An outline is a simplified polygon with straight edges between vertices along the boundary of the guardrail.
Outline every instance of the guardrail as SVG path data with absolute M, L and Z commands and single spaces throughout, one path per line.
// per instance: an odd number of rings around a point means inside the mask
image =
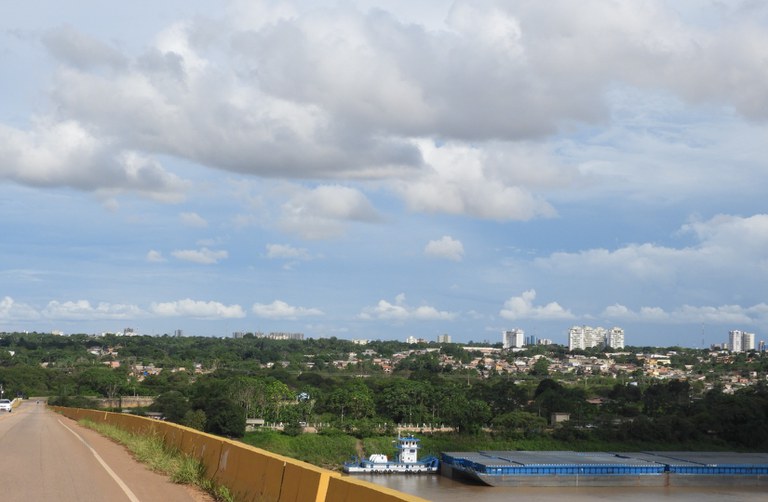
M 136 434 L 155 435 L 162 438 L 165 444 L 199 460 L 204 467 L 206 476 L 221 485 L 227 487 L 238 501 L 285 502 L 427 502 L 426 499 L 404 493 L 347 476 L 300 461 L 272 453 L 243 443 L 204 433 L 188 427 L 138 416 L 94 410 L 50 406 L 49 408 L 74 420 L 88 419 L 97 423 L 106 423 Z

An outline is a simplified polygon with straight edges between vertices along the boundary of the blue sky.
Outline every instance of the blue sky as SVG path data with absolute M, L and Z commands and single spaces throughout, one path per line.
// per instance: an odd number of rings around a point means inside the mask
M 563 344 L 570 325 L 622 326 L 628 344 L 701 346 L 725 341 L 730 328 L 751 331 L 762 341 L 768 329 L 768 121 L 768 6 L 753 1 L 531 1 L 377 2 L 372 0 L 335 2 L 180 1 L 111 3 L 34 1 L 13 5 L 0 19 L 0 329 L 100 333 L 132 328 L 141 333 L 228 336 L 234 331 L 290 331 L 314 337 L 400 339 L 448 334 L 456 341 L 500 341 L 500 331 L 516 327 Z

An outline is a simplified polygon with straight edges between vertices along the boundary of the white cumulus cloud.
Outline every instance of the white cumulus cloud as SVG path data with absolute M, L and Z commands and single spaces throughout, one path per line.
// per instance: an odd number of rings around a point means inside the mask
M 35 320 L 40 318 L 41 314 L 36 309 L 29 305 L 17 302 L 11 296 L 5 296 L 0 301 L 0 319 L 7 321 L 14 321 Z
M 395 302 L 391 303 L 385 300 L 380 300 L 376 306 L 365 308 L 358 317 L 368 320 L 376 319 L 402 321 L 411 320 L 429 321 L 440 320 L 452 320 L 456 318 L 457 314 L 453 312 L 441 311 L 431 306 L 424 305 L 415 307 L 407 305 L 405 295 L 401 293 L 395 298 Z
M 270 319 L 297 319 L 301 317 L 316 316 L 321 316 L 325 314 L 320 310 L 315 308 L 308 308 L 290 305 L 282 300 L 276 300 L 269 304 L 254 303 L 252 310 L 258 317 Z
M 614 118 L 608 96 L 612 89 L 636 89 L 645 93 L 663 92 L 688 105 L 713 104 L 735 110 L 750 119 L 768 117 L 763 47 L 768 44 L 763 8 L 747 3 L 672 6 L 659 0 L 640 2 L 570 1 L 514 2 L 458 0 L 450 6 L 408 7 L 384 4 L 372 10 L 347 3 L 322 8 L 274 7 L 242 2 L 225 12 L 166 22 L 153 40 L 142 40 L 143 51 L 133 54 L 110 39 L 93 37 L 78 27 L 54 28 L 40 37 L 57 64 L 57 71 L 45 79 L 50 105 L 26 128 L 0 127 L 0 177 L 35 186 L 70 186 L 87 190 L 132 191 L 156 198 L 179 200 L 189 186 L 155 160 L 167 155 L 216 169 L 270 178 L 302 180 L 387 180 L 413 210 L 468 215 L 499 220 L 525 220 L 557 214 L 540 190 L 572 184 L 578 171 L 556 161 L 545 140 L 581 124 L 601 126 Z M 290 201 L 285 209 L 284 228 L 315 239 L 341 233 L 340 221 L 376 216 L 364 200 L 331 187 L 332 201 L 318 190 L 320 212 L 315 212 L 312 201 Z M 303 226 L 296 214 L 304 207 L 316 221 Z
M 190 227 L 204 228 L 208 226 L 208 222 L 202 217 L 198 214 L 194 212 L 184 212 L 180 214 L 180 218 L 183 224 Z
M 638 321 L 636 320 L 666 322 L 670 320 L 670 315 L 659 307 L 643 307 L 636 312 L 623 305 L 617 303 L 613 305 L 606 307 L 601 314 L 602 317 L 612 321 Z
M 741 325 L 760 325 L 768 321 L 768 304 L 760 303 L 747 307 L 736 305 L 702 306 L 685 305 L 666 311 L 659 307 L 641 307 L 637 312 L 619 303 L 608 307 L 602 312 L 601 316 L 609 320 L 626 321 L 639 321 L 653 323 L 697 324 L 701 323 L 708 324 L 719 324 L 736 326 Z
M 190 317 L 202 319 L 221 319 L 240 318 L 245 317 L 245 312 L 241 306 L 236 304 L 228 305 L 213 301 L 198 301 L 190 299 L 184 299 L 171 302 L 152 303 L 150 309 L 153 314 L 163 317 Z
M 285 244 L 267 244 L 266 247 L 267 252 L 266 256 L 269 258 L 278 259 L 283 259 L 306 260 L 310 258 L 308 251 L 303 248 L 298 248 Z
M 30 130 L 21 130 L 0 124 L 0 156 L 5 160 L 0 167 L 0 177 L 23 184 L 41 187 L 68 187 L 107 194 L 130 191 L 163 202 L 179 202 L 190 185 L 176 175 L 165 170 L 161 164 L 150 156 L 135 150 L 115 149 L 109 140 L 95 135 L 89 128 L 76 120 L 58 121 L 51 119 L 37 119 Z
M 177 250 L 172 252 L 173 256 L 181 260 L 202 264 L 215 264 L 224 259 L 228 258 L 228 252 L 225 250 L 212 250 L 204 247 L 198 250 Z
M 290 199 L 281 206 L 282 215 L 279 224 L 282 229 L 308 239 L 321 239 L 338 236 L 344 233 L 346 224 L 353 222 L 362 222 L 369 223 L 379 221 L 380 217 L 371 203 L 362 192 L 354 188 L 338 185 L 324 185 L 311 189 L 295 187 L 291 189 Z
M 100 302 L 94 305 L 86 300 L 58 302 L 60 301 L 50 301 L 42 312 L 44 316 L 51 319 L 74 320 L 130 319 L 133 319 L 145 316 L 145 312 L 135 305 L 121 304 L 113 304 L 105 302 Z
M 454 261 L 460 261 L 463 259 L 464 249 L 462 242 L 449 236 L 444 236 L 440 239 L 430 241 L 426 246 L 424 250 L 425 255 L 437 258 L 442 258 Z
M 572 288 L 585 281 L 593 281 L 595 277 L 611 277 L 610 281 L 601 284 L 594 295 L 611 295 L 622 304 L 629 303 L 628 297 L 637 294 L 658 296 L 658 288 L 670 288 L 717 300 L 712 284 L 738 284 L 739 296 L 750 304 L 756 304 L 763 298 L 768 274 L 768 259 L 765 254 L 768 244 L 768 214 L 757 214 L 747 217 L 728 215 L 718 215 L 706 220 L 694 220 L 682 226 L 678 233 L 681 237 L 693 240 L 687 245 L 678 247 L 659 245 L 653 243 L 631 244 L 613 249 L 596 248 L 577 252 L 557 252 L 547 257 L 534 259 L 533 264 L 539 271 L 563 281 L 572 281 Z M 678 307 L 670 304 L 661 306 L 669 312 Z
M 417 142 L 428 167 L 415 176 L 410 177 L 397 184 L 399 192 L 411 209 L 426 212 L 458 214 L 467 214 L 475 217 L 499 220 L 528 220 L 538 217 L 551 217 L 556 215 L 555 209 L 539 196 L 533 194 L 529 187 L 548 186 L 559 186 L 572 176 L 562 169 L 555 166 L 553 160 L 540 148 L 527 147 L 485 148 L 470 147 L 454 143 L 437 145 L 432 141 L 422 140 Z
M 554 319 L 572 319 L 576 317 L 569 310 L 565 309 L 556 302 L 551 302 L 542 306 L 535 306 L 533 303 L 536 297 L 536 290 L 527 290 L 517 297 L 512 297 L 505 302 L 503 308 L 500 312 L 500 316 L 507 320 L 528 319 L 553 320 Z

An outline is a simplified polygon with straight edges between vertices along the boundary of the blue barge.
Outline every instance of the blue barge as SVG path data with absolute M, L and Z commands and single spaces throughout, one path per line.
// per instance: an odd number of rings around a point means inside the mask
M 481 451 L 477 452 L 442 452 L 441 473 L 446 476 L 468 478 L 493 486 L 715 486 L 744 485 L 759 486 L 768 485 L 768 453 L 692 452 L 585 453 L 569 451 Z

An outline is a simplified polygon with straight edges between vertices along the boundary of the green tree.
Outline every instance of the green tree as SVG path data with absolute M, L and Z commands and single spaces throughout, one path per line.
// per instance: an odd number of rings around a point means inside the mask
M 481 387 L 479 393 L 485 401 L 489 404 L 494 415 L 498 415 L 522 409 L 522 407 L 529 401 L 528 390 L 523 385 L 519 385 L 509 378 L 503 377 L 499 377 L 493 379 L 489 384 Z
M 345 419 L 360 419 L 374 416 L 375 412 L 375 404 L 372 391 L 361 381 L 356 379 L 348 381 L 342 386 L 331 392 L 323 401 L 323 410 L 334 413 L 343 424 Z
M 213 398 L 207 402 L 204 410 L 206 417 L 206 432 L 227 437 L 240 438 L 245 434 L 245 428 L 246 422 L 244 409 L 229 398 L 224 396 L 219 396 Z
M 534 401 L 531 407 L 531 411 L 542 417 L 546 418 L 555 412 L 566 412 L 573 413 L 583 409 L 586 399 L 583 389 L 577 388 L 567 388 L 560 383 L 548 378 L 541 381 L 534 393 Z
M 521 434 L 528 436 L 541 430 L 547 425 L 547 420 L 532 413 L 521 411 L 514 411 L 499 415 L 493 418 L 492 423 L 494 430 L 504 436 L 514 436 Z
M 178 391 L 173 390 L 164 393 L 158 396 L 150 407 L 151 411 L 156 411 L 162 413 L 165 418 L 171 422 L 183 424 L 187 414 L 191 410 L 191 406 L 187 397 Z
M 540 357 L 534 364 L 530 372 L 532 376 L 546 377 L 549 376 L 549 367 L 550 361 L 545 357 Z
M 644 413 L 650 417 L 654 417 L 681 412 L 690 405 L 690 385 L 687 381 L 675 380 L 664 383 L 659 383 L 653 384 L 647 388 L 643 394 Z
M 204 411 L 200 409 L 195 410 L 191 410 L 191 409 L 186 412 L 182 423 L 187 426 L 201 431 L 205 430 L 207 418 Z
M 470 398 L 471 393 L 469 389 L 460 387 L 455 385 L 448 385 L 440 389 L 439 396 L 440 415 L 443 421 L 450 426 L 455 427 L 461 432 L 472 433 L 476 433 L 485 425 L 489 423 L 491 416 L 491 410 L 489 405 L 483 400 Z
M 120 395 L 127 381 L 124 372 L 120 372 L 104 367 L 92 367 L 84 370 L 77 375 L 76 379 L 78 387 L 78 393 L 84 395 L 99 395 L 104 397 L 113 398 Z
M 389 418 L 396 423 L 415 423 L 431 422 L 435 419 L 430 410 L 432 389 L 432 384 L 418 381 L 401 379 L 397 378 L 384 380 L 375 390 L 376 410 L 379 415 Z

